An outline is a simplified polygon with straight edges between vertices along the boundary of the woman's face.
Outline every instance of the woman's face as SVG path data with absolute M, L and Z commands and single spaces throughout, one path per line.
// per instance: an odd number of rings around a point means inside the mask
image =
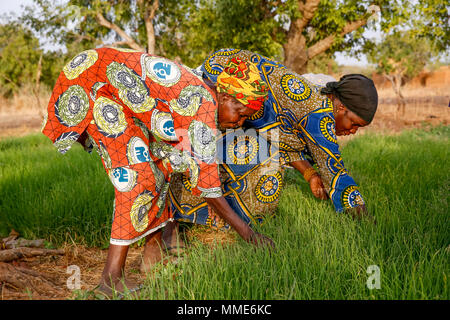
M 336 135 L 338 136 L 355 134 L 360 127 L 368 126 L 368 123 L 353 112 L 345 107 L 340 101 L 336 98 L 334 102 L 336 110 L 335 114 L 335 118 L 336 126 L 335 124 Z
M 244 121 L 254 114 L 256 110 L 249 108 L 245 106 L 233 97 L 225 93 L 217 93 L 218 101 L 218 120 L 220 129 L 232 129 L 240 127 L 243 125 Z

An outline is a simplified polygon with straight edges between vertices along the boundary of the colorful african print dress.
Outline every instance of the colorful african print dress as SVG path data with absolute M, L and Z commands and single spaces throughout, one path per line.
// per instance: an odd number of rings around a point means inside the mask
M 262 79 L 270 86 L 269 95 L 262 108 L 245 123 L 246 131 L 225 132 L 218 141 L 218 158 L 223 161 L 220 165 L 220 176 L 224 196 L 236 212 L 248 223 L 262 222 L 267 215 L 272 215 L 277 207 L 283 182 L 285 165 L 295 161 L 307 160 L 316 165 L 335 208 L 338 212 L 364 203 L 357 185 L 344 166 L 335 133 L 335 122 L 331 100 L 319 93 L 321 87 L 312 83 L 281 64 L 258 54 L 243 50 L 233 49 L 222 49 L 212 54 L 206 59 L 201 67 L 204 76 L 214 83 L 229 58 L 238 57 L 244 61 L 251 61 L 257 65 Z M 176 190 L 170 190 L 171 205 L 177 220 L 197 223 L 218 227 L 228 227 L 200 199 L 196 199 L 188 194 L 189 186 L 185 176 L 175 178 L 182 181 L 184 188 L 180 188 L 178 183 Z
M 48 107 L 48 116 L 44 121 L 43 133 L 49 137 L 61 153 L 67 152 L 75 141 L 80 141 L 89 152 L 95 147 L 101 156 L 104 167 L 115 189 L 114 213 L 110 239 L 111 244 L 128 245 L 163 226 L 172 216 L 167 204 L 167 196 L 172 174 L 176 172 L 185 172 L 194 195 L 204 197 L 221 197 L 218 167 L 215 161 L 216 142 L 215 133 L 216 99 L 215 94 L 194 71 L 175 62 L 160 57 L 125 49 L 102 48 L 83 52 L 74 57 L 63 69 L 55 85 Z

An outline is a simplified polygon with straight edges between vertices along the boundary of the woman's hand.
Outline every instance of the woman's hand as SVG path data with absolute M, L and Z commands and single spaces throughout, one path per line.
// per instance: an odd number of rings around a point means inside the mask
M 256 246 L 257 247 L 266 247 L 270 249 L 271 250 L 275 250 L 275 245 L 272 239 L 266 236 L 255 231 L 253 233 L 247 241 L 248 242 Z
M 315 197 L 324 200 L 328 199 L 328 195 L 323 184 L 322 180 L 320 176 L 313 168 L 309 162 L 305 160 L 298 161 L 290 162 L 290 165 L 300 172 L 304 176 L 306 181 L 309 183 L 311 191 Z
M 245 241 L 254 245 L 257 247 L 262 247 L 267 246 L 270 250 L 275 248 L 274 242 L 269 238 L 263 235 L 252 230 L 249 225 L 242 220 L 229 205 L 223 196 L 216 198 L 204 198 L 207 203 L 214 211 L 218 215 L 230 225 Z
M 317 175 L 312 176 L 309 182 L 309 185 L 312 192 L 315 197 L 323 200 L 327 200 L 328 199 L 328 195 L 326 191 L 321 178 L 320 175 L 316 174 Z

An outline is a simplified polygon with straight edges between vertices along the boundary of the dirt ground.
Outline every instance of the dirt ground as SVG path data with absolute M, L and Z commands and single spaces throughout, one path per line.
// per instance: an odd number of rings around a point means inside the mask
M 63 255 L 42 256 L 30 258 L 25 258 L 7 263 L 19 270 L 24 270 L 32 274 L 40 273 L 38 280 L 33 282 L 29 288 L 18 288 L 10 283 L 0 283 L 0 300 L 54 300 L 77 299 L 88 299 L 103 298 L 95 295 L 91 292 L 99 283 L 107 255 L 107 249 L 89 248 L 82 245 L 67 244 L 60 249 L 64 251 Z M 188 248 L 192 245 L 192 241 L 195 237 L 197 244 L 209 246 L 213 250 L 216 245 L 234 242 L 237 236 L 233 231 L 229 232 L 211 229 L 204 227 L 189 229 L 182 228 L 183 236 Z M 140 266 L 142 259 L 143 246 L 132 245 L 129 249 L 125 271 L 127 279 L 136 284 L 142 284 L 148 275 L 140 273 Z M 74 273 L 70 266 L 80 267 L 80 290 L 74 290 L 69 289 L 74 283 L 71 277 Z M 42 288 L 49 288 L 40 282 L 41 278 L 52 287 L 52 292 Z M 162 268 L 161 264 L 154 266 L 154 272 L 159 272 Z M 186 250 L 182 259 L 188 259 L 190 250 Z
M 11 263 L 14 267 L 18 267 L 22 270 L 31 270 L 40 274 L 40 277 L 45 279 L 50 282 L 55 291 L 51 292 L 40 289 L 41 284 L 33 283 L 31 287 L 26 289 L 17 287 L 7 282 L 0 285 L 0 300 L 55 300 L 77 298 L 76 292 L 69 289 L 75 283 L 70 281 L 70 276 L 74 274 L 68 266 L 78 266 L 80 269 L 80 289 L 85 290 L 92 290 L 98 285 L 103 268 L 106 259 L 107 251 L 94 248 L 88 248 L 78 245 L 67 245 L 63 248 L 65 255 L 46 256 L 27 258 Z M 143 279 L 139 273 L 140 252 L 140 248 L 130 248 L 128 255 L 127 274 L 129 279 L 137 283 L 141 283 Z
M 0 300 L 32 299 L 68 299 L 77 297 L 77 293 L 67 288 L 67 281 L 71 274 L 67 273 L 68 266 L 75 265 L 81 268 L 81 290 L 91 290 L 98 284 L 106 258 L 107 251 L 96 248 L 89 248 L 79 245 L 68 244 L 63 247 L 64 255 L 26 258 L 11 263 L 13 266 L 40 273 L 53 284 L 55 290 L 51 294 L 37 290 L 19 288 L 0 282 Z M 398 133 L 405 129 L 423 127 L 424 124 L 433 126 L 440 125 L 449 125 L 450 119 L 449 96 L 445 95 L 426 100 L 410 100 L 406 108 L 406 116 L 397 114 L 397 108 L 392 100 L 392 96 L 387 95 L 380 99 L 379 110 L 372 124 L 368 127 L 360 129 L 359 135 L 369 132 Z M 39 132 L 41 127 L 42 119 L 41 113 L 37 110 L 30 109 L 25 106 L 16 110 L 0 108 L 0 140 L 10 137 L 16 137 Z M 131 247 L 129 253 L 127 261 L 127 273 L 130 280 L 141 284 L 144 278 L 139 272 L 142 248 Z M 195 231 L 195 234 L 187 234 L 187 239 L 194 236 L 206 245 L 210 245 L 216 240 L 222 242 L 233 241 L 233 235 L 222 232 Z M 338 138 L 340 142 L 344 143 L 353 137 Z

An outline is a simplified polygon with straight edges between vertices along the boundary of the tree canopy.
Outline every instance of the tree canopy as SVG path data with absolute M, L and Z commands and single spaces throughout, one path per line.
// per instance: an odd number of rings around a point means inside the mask
M 67 59 L 84 49 L 105 46 L 127 47 L 175 59 L 191 67 L 197 67 L 211 51 L 227 47 L 247 49 L 278 60 L 299 73 L 308 72 L 308 63 L 315 68 L 327 63 L 335 52 L 346 52 L 354 56 L 374 50 L 376 45 L 372 39 L 363 36 L 364 31 L 378 27 L 384 35 L 410 29 L 410 35 L 418 39 L 428 39 L 438 51 L 448 50 L 449 42 L 448 5 L 442 0 L 418 0 L 413 2 L 404 0 L 249 0 L 91 0 L 62 0 L 58 3 L 48 0 L 34 0 L 32 5 L 26 7 L 23 15 L 10 26 L 19 29 L 15 36 L 10 38 L 3 32 L 4 37 L 8 37 L 9 41 L 2 41 L 2 46 L 10 48 L 4 53 L 12 51 L 25 43 L 28 49 L 21 49 L 20 59 L 35 65 L 41 51 L 38 40 L 33 33 L 66 49 L 65 57 L 61 52 L 45 53 L 45 60 L 51 61 L 54 66 L 60 66 L 63 59 Z M 12 77 L 5 88 L 12 88 L 17 81 L 13 62 L 8 59 L 3 74 Z M 20 79 L 29 78 L 32 67 L 21 68 L 30 74 Z M 43 74 L 44 79 L 48 73 L 54 75 L 50 66 L 48 72 Z M 378 17 L 378 24 L 368 23 Z
M 420 73 L 431 59 L 437 54 L 438 50 L 434 41 L 426 37 L 422 37 L 416 34 L 412 29 L 408 31 L 399 31 L 393 32 L 385 37 L 381 42 L 373 46 L 368 55 L 369 62 L 375 63 L 377 72 L 384 75 L 392 84 L 392 86 L 397 96 L 399 109 L 404 113 L 405 103 L 401 89 L 402 85 Z
M 33 35 L 31 31 L 14 22 L 10 24 L 0 25 L 0 80 L 1 94 L 8 96 L 19 89 L 23 83 L 28 83 L 33 82 L 41 52 L 39 48 L 39 40 Z

